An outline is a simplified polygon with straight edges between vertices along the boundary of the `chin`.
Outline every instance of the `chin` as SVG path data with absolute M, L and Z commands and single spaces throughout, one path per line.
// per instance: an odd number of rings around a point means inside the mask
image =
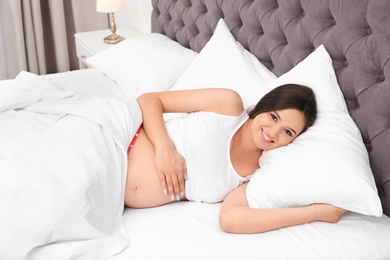
M 276 149 L 282 146 L 271 146 L 273 147 L 268 147 L 263 149 L 263 151 L 267 151 Z

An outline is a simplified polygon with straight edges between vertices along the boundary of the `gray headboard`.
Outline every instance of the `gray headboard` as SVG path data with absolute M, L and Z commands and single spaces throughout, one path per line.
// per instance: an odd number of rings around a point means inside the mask
M 237 40 L 275 74 L 279 76 L 288 71 L 317 47 L 323 43 L 332 58 L 335 70 L 350 113 L 360 129 L 370 157 L 370 161 L 385 214 L 390 215 L 390 0 L 384 0 L 152 0 L 153 7 L 152 18 L 152 31 L 164 34 L 185 46 L 199 52 L 213 33 L 219 18 L 223 18 Z

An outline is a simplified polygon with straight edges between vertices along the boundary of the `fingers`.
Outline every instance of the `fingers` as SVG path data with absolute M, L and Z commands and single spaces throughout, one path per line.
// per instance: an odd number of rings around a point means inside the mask
M 158 175 L 161 187 L 165 195 L 169 194 L 168 193 L 168 189 L 166 181 L 165 176 L 162 172 L 159 172 Z
M 185 195 L 185 177 L 187 169 L 185 160 L 180 154 L 175 151 L 172 153 L 156 153 L 156 158 L 155 162 L 158 175 L 161 187 L 164 194 L 170 196 L 172 201 L 181 200 Z
M 347 210 L 334 206 L 330 204 L 325 204 L 319 203 L 317 204 L 312 204 L 313 208 L 315 211 L 315 220 L 332 223 L 337 223 L 340 219 L 347 211 Z
M 166 178 L 168 186 L 168 193 L 170 196 L 172 201 L 177 200 L 175 201 L 180 201 L 183 196 L 184 198 L 184 174 L 176 174 L 178 175 L 174 175 L 170 178 Z
M 165 195 L 169 195 L 172 201 L 179 201 L 185 194 L 185 171 L 184 174 L 181 170 L 181 173 L 177 174 L 172 174 L 172 175 L 161 173 L 159 176 L 162 189 Z
M 182 175 L 178 177 L 178 184 L 179 192 L 180 197 L 184 197 L 185 187 L 185 173 L 183 174 Z

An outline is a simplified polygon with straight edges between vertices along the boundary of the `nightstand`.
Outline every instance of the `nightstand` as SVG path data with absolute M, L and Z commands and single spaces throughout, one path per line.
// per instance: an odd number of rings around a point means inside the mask
M 88 64 L 86 63 L 86 59 L 94 55 L 95 54 L 115 45 L 116 44 L 107 44 L 102 40 L 107 36 L 111 34 L 111 30 L 107 29 L 108 30 L 102 30 L 85 32 L 77 33 L 75 35 L 76 53 L 79 60 L 80 69 L 88 68 Z M 141 33 L 131 28 L 120 28 L 122 29 L 117 29 L 116 33 L 121 36 L 127 39 L 127 38 L 135 36 L 142 34 Z

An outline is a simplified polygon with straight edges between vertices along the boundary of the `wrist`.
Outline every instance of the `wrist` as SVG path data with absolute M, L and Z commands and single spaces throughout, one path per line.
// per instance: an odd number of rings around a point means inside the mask
M 165 151 L 170 149 L 174 149 L 174 147 L 172 141 L 168 138 L 163 138 L 165 139 L 160 139 L 155 142 L 154 147 L 155 145 L 155 150 L 157 151 L 161 150 L 165 150 Z
M 315 221 L 319 220 L 318 219 L 317 213 L 316 206 L 315 204 L 310 204 L 312 205 L 309 205 L 305 207 L 304 207 L 306 211 L 307 215 L 307 222 L 309 223 Z

